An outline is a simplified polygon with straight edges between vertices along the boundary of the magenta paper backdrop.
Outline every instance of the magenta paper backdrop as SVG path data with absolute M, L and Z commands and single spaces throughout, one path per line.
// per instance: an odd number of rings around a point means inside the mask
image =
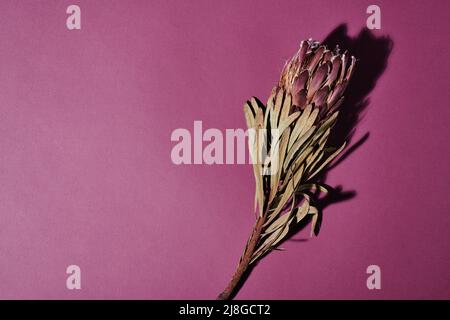
M 215 298 L 231 277 L 254 221 L 253 208 L 254 181 L 249 165 L 173 165 L 170 159 L 172 131 L 177 128 L 193 128 L 193 120 L 202 120 L 204 128 L 245 128 L 242 105 L 253 94 L 265 101 L 285 62 L 304 38 L 324 39 L 338 24 L 347 23 L 349 37 L 356 37 L 366 23 L 368 1 L 58 1 L 0 1 L 0 298 L 60 298 L 64 299 L 135 298 L 144 299 Z M 376 1 L 382 11 L 382 29 L 374 32 L 375 37 L 389 36 L 394 43 L 387 65 L 370 94 L 370 102 L 357 128 L 353 143 L 370 131 L 370 138 L 330 173 L 327 183 L 333 186 L 342 185 L 345 191 L 356 191 L 355 197 L 326 207 L 319 237 L 308 239 L 309 227 L 293 238 L 301 241 L 286 241 L 285 252 L 273 252 L 258 265 L 236 298 L 242 299 L 397 298 L 450 298 L 449 197 L 448 141 L 449 1 Z M 66 27 L 66 7 L 74 3 L 82 8 L 82 30 L 69 31 Z M 66 266 L 73 264 L 81 266 L 82 290 L 66 290 Z M 366 289 L 366 267 L 373 264 L 382 267 L 382 290 Z

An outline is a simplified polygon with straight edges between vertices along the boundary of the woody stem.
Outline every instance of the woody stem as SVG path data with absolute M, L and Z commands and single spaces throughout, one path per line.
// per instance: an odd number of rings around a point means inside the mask
M 243 255 L 231 280 L 221 294 L 217 298 L 217 300 L 230 300 L 235 292 L 236 288 L 249 266 L 259 240 L 261 236 L 262 231 L 265 219 L 264 215 L 258 218 L 255 225 L 253 229 L 245 251 Z

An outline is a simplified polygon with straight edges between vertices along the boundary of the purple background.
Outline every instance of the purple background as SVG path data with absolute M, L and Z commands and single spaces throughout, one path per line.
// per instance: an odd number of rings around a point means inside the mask
M 265 101 L 286 59 L 295 52 L 302 38 L 322 39 L 341 23 L 348 23 L 348 36 L 355 37 L 366 24 L 368 1 L 0 1 L 0 298 L 135 298 L 152 299 L 175 298 L 215 298 L 230 279 L 254 221 L 253 208 L 254 181 L 251 168 L 246 165 L 172 165 L 170 133 L 177 128 L 192 129 L 194 120 L 202 120 L 204 128 L 245 128 L 242 105 L 253 94 Z M 289 241 L 284 244 L 285 252 L 272 252 L 254 271 L 236 298 L 298 299 L 339 298 L 450 298 L 448 123 L 449 25 L 449 1 L 375 1 L 382 9 L 382 29 L 373 33 L 377 37 L 388 35 L 394 43 L 387 67 L 370 94 L 370 104 L 358 126 L 353 142 L 370 131 L 369 139 L 328 175 L 328 184 L 357 192 L 356 197 L 327 207 L 319 236 L 305 241 Z M 77 3 L 82 9 L 82 31 L 68 31 L 65 25 L 67 5 Z M 82 290 L 67 291 L 65 268 L 72 263 L 82 267 Z M 366 286 L 366 268 L 375 263 L 382 269 L 382 289 L 369 291 Z M 306 239 L 309 227 L 293 238 Z

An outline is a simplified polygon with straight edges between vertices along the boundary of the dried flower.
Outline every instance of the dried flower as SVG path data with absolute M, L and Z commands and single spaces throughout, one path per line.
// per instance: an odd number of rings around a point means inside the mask
M 345 143 L 338 148 L 327 146 L 328 137 L 336 121 L 345 90 L 352 74 L 355 64 L 355 58 L 347 53 L 340 54 L 338 47 L 332 52 L 316 41 L 302 41 L 298 52 L 286 64 L 282 72 L 279 83 L 273 90 L 265 106 L 255 96 L 244 105 L 244 112 L 249 130 L 276 130 L 278 135 L 256 135 L 249 145 L 252 156 L 263 154 L 270 155 L 264 162 L 254 161 L 253 169 L 256 183 L 255 204 L 258 214 L 256 222 L 234 275 L 225 290 L 219 295 L 218 299 L 230 299 L 247 268 L 275 248 L 287 237 L 290 230 L 308 215 L 312 217 L 312 236 L 318 216 L 318 209 L 313 205 L 317 192 L 327 192 L 326 187 L 317 180 L 318 174 L 345 148 Z M 273 168 L 276 162 L 276 169 L 267 174 L 267 169 Z

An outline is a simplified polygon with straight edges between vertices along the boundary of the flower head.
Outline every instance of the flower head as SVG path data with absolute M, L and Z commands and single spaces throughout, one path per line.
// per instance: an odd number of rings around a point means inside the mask
M 291 94 L 294 107 L 291 111 L 303 110 L 307 105 L 312 104 L 312 107 L 319 107 L 321 117 L 328 113 L 337 109 L 342 102 L 343 98 L 342 96 L 352 75 L 356 60 L 352 55 L 350 58 L 347 52 L 340 54 L 338 46 L 332 51 L 325 46 L 316 41 L 311 40 L 301 41 L 300 47 L 296 54 L 284 66 L 278 86 Z

